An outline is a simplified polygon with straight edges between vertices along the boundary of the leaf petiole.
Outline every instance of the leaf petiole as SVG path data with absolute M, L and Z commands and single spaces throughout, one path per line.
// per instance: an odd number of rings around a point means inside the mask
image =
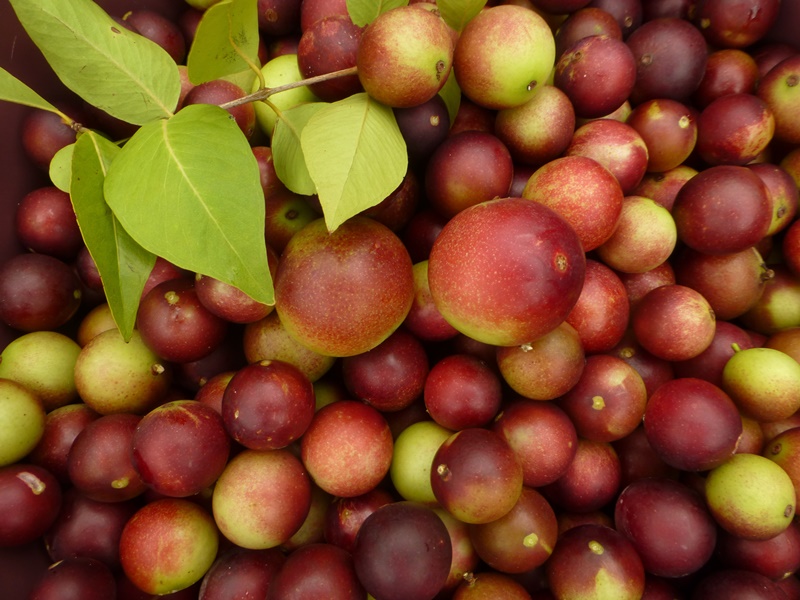
M 257 91 L 237 99 L 221 104 L 219 108 L 228 109 L 252 102 L 265 100 L 272 95 L 289 90 L 313 84 L 338 78 L 357 74 L 357 67 L 350 67 L 348 68 L 339 70 L 270 88 L 263 87 Z

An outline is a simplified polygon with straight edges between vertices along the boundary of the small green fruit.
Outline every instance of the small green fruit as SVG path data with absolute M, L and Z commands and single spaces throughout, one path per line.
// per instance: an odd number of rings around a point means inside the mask
M 299 68 L 296 54 L 283 54 L 270 60 L 261 68 L 266 88 L 272 88 L 302 80 L 303 78 Z M 286 110 L 303 103 L 319 101 L 306 85 L 270 95 L 268 100 L 281 111 Z M 265 102 L 254 102 L 257 123 L 264 132 L 271 137 L 278 118 L 276 112 Z M 257 92 L 261 82 L 256 78 L 252 91 Z
M 407 500 L 420 502 L 429 505 L 436 505 L 437 502 L 430 483 L 430 472 L 433 459 L 439 447 L 454 432 L 432 421 L 421 421 L 411 425 L 402 431 L 395 441 L 394 451 L 390 471 L 390 477 L 398 493 Z
M 800 409 L 800 364 L 786 353 L 770 348 L 758 347 L 738 351 L 726 362 L 722 375 L 722 387 L 735 403 L 743 414 L 759 421 L 770 422 L 788 418 Z
M 31 452 L 38 443 L 44 432 L 46 414 L 39 398 L 23 385 L 8 379 L 0 379 L 0 467 L 9 465 L 21 459 Z
M 727 461 L 709 472 L 705 486 L 706 499 L 712 515 L 719 525 L 732 534 L 746 539 L 761 540 L 772 538 L 786 529 L 792 523 L 796 506 L 796 494 L 791 478 L 778 464 L 762 456 L 753 454 L 736 454 Z
M 78 401 L 78 396 L 74 380 L 74 367 L 81 348 L 75 341 L 63 334 L 51 331 L 37 331 L 25 334 L 10 342 L 0 355 L 0 378 L 7 378 L 22 384 L 39 397 L 47 413 L 56 408 Z

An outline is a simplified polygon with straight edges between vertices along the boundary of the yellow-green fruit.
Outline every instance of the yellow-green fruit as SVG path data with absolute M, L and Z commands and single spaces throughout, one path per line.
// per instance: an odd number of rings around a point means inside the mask
M 743 453 L 734 455 L 727 461 L 709 472 L 705 488 L 706 498 L 710 511 L 718 524 L 733 535 L 747 539 L 764 540 L 778 535 L 790 525 L 795 514 L 796 498 L 794 486 L 790 477 L 780 466 L 763 456 Z
M 475 103 L 490 109 L 504 109 L 519 106 L 531 99 L 537 87 L 547 84 L 555 63 L 555 43 L 551 29 L 544 19 L 530 8 L 510 4 L 496 6 L 483 10 L 471 20 L 461 32 L 454 51 L 453 68 L 458 83 L 465 95 Z
M 82 348 L 75 365 L 75 382 L 80 397 L 89 407 L 101 414 L 125 413 L 144 414 L 160 403 L 168 392 L 171 382 L 171 368 L 145 345 L 138 330 L 134 330 L 130 340 L 126 343 L 118 329 L 101 332 Z
M 9 465 L 21 459 L 31 452 L 38 443 L 44 432 L 46 415 L 43 406 L 37 396 L 20 383 L 7 379 L 0 379 L 0 467 Z
M 261 69 L 264 79 L 264 84 L 268 89 L 300 81 L 304 78 L 299 68 L 296 54 L 284 54 L 269 60 Z M 319 100 L 306 85 L 274 94 L 269 97 L 269 102 L 282 111 L 307 102 L 314 102 Z M 255 102 L 254 106 L 258 125 L 267 135 L 272 136 L 273 130 L 277 120 L 277 113 L 265 102 Z M 257 78 L 252 91 L 256 92 L 260 86 L 260 82 Z
M 47 412 L 57 408 L 77 401 L 78 396 L 74 380 L 74 367 L 81 348 L 75 341 L 63 334 L 51 331 L 35 331 L 23 335 L 10 342 L 0 355 L 0 377 L 13 380 L 24 385 L 39 398 Z
M 800 409 L 800 363 L 786 353 L 770 348 L 759 347 L 736 351 L 725 365 L 722 375 L 722 387 L 735 403 L 743 414 L 762 422 L 772 422 L 788 418 Z
M 453 43 L 450 29 L 437 13 L 408 4 L 383 12 L 365 28 L 357 52 L 358 77 L 364 89 L 371 97 L 388 106 L 401 108 L 417 106 L 433 98 L 444 85 L 450 73 L 453 57 Z
M 441 445 L 453 432 L 432 421 L 421 421 L 408 426 L 399 435 L 395 441 L 394 451 L 390 471 L 390 477 L 398 493 L 406 500 L 415 501 L 429 505 L 437 504 L 430 482 L 430 475 L 431 465 L 436 452 Z

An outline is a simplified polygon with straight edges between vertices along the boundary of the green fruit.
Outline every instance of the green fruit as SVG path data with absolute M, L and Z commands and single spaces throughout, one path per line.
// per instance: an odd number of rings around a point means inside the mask
M 437 505 L 430 481 L 430 475 L 431 465 L 436 452 L 443 442 L 454 432 L 441 426 L 433 421 L 421 421 L 408 426 L 400 434 L 395 441 L 394 451 L 390 471 L 391 480 L 399 494 L 406 500 L 415 501 L 429 505 Z
M 707 502 L 712 515 L 719 525 L 732 534 L 745 539 L 762 540 L 772 538 L 786 529 L 791 523 L 795 514 L 796 498 L 794 486 L 790 477 L 779 465 L 764 457 L 753 454 L 736 454 L 727 461 L 709 472 L 706 481 L 705 493 Z
M 268 89 L 300 81 L 304 79 L 299 68 L 296 54 L 284 54 L 269 60 L 261 69 L 264 80 L 264 84 Z M 303 103 L 319 101 L 306 85 L 270 95 L 268 99 L 270 103 L 280 110 L 286 110 Z M 257 123 L 264 132 L 271 137 L 278 117 L 276 113 L 267 102 L 254 102 Z M 257 92 L 260 86 L 260 81 L 256 78 L 252 91 Z
M 78 396 L 74 380 L 74 367 L 81 348 L 75 341 L 65 335 L 51 331 L 37 331 L 25 334 L 9 343 L 0 355 L 0 378 L 7 378 L 22 384 L 39 397 L 47 413 L 56 408 L 78 401 Z
M 736 351 L 725 365 L 722 375 L 722 387 L 736 404 L 744 415 L 759 421 L 770 422 L 788 418 L 800 409 L 800 363 L 786 353 L 770 348 L 758 347 Z
M 12 464 L 21 459 L 31 452 L 38 443 L 44 433 L 46 414 L 41 402 L 36 395 L 20 383 L 7 379 L 0 379 L 0 467 Z

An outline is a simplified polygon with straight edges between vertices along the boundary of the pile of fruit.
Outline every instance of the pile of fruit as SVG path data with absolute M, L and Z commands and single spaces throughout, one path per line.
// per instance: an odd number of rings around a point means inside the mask
M 10 56 L 0 58 L 0 99 L 26 107 L 18 144 L 40 184 L 11 201 L 16 249 L 0 265 L 0 578 L 8 600 L 177 598 L 299 600 L 800 599 L 800 526 L 796 519 L 800 474 L 800 48 L 771 38 L 793 0 L 301 0 L 193 0 L 136 4 L 82 0 L 10 0 L 15 35 L 29 37 L 52 68 L 53 87 L 38 91 Z

